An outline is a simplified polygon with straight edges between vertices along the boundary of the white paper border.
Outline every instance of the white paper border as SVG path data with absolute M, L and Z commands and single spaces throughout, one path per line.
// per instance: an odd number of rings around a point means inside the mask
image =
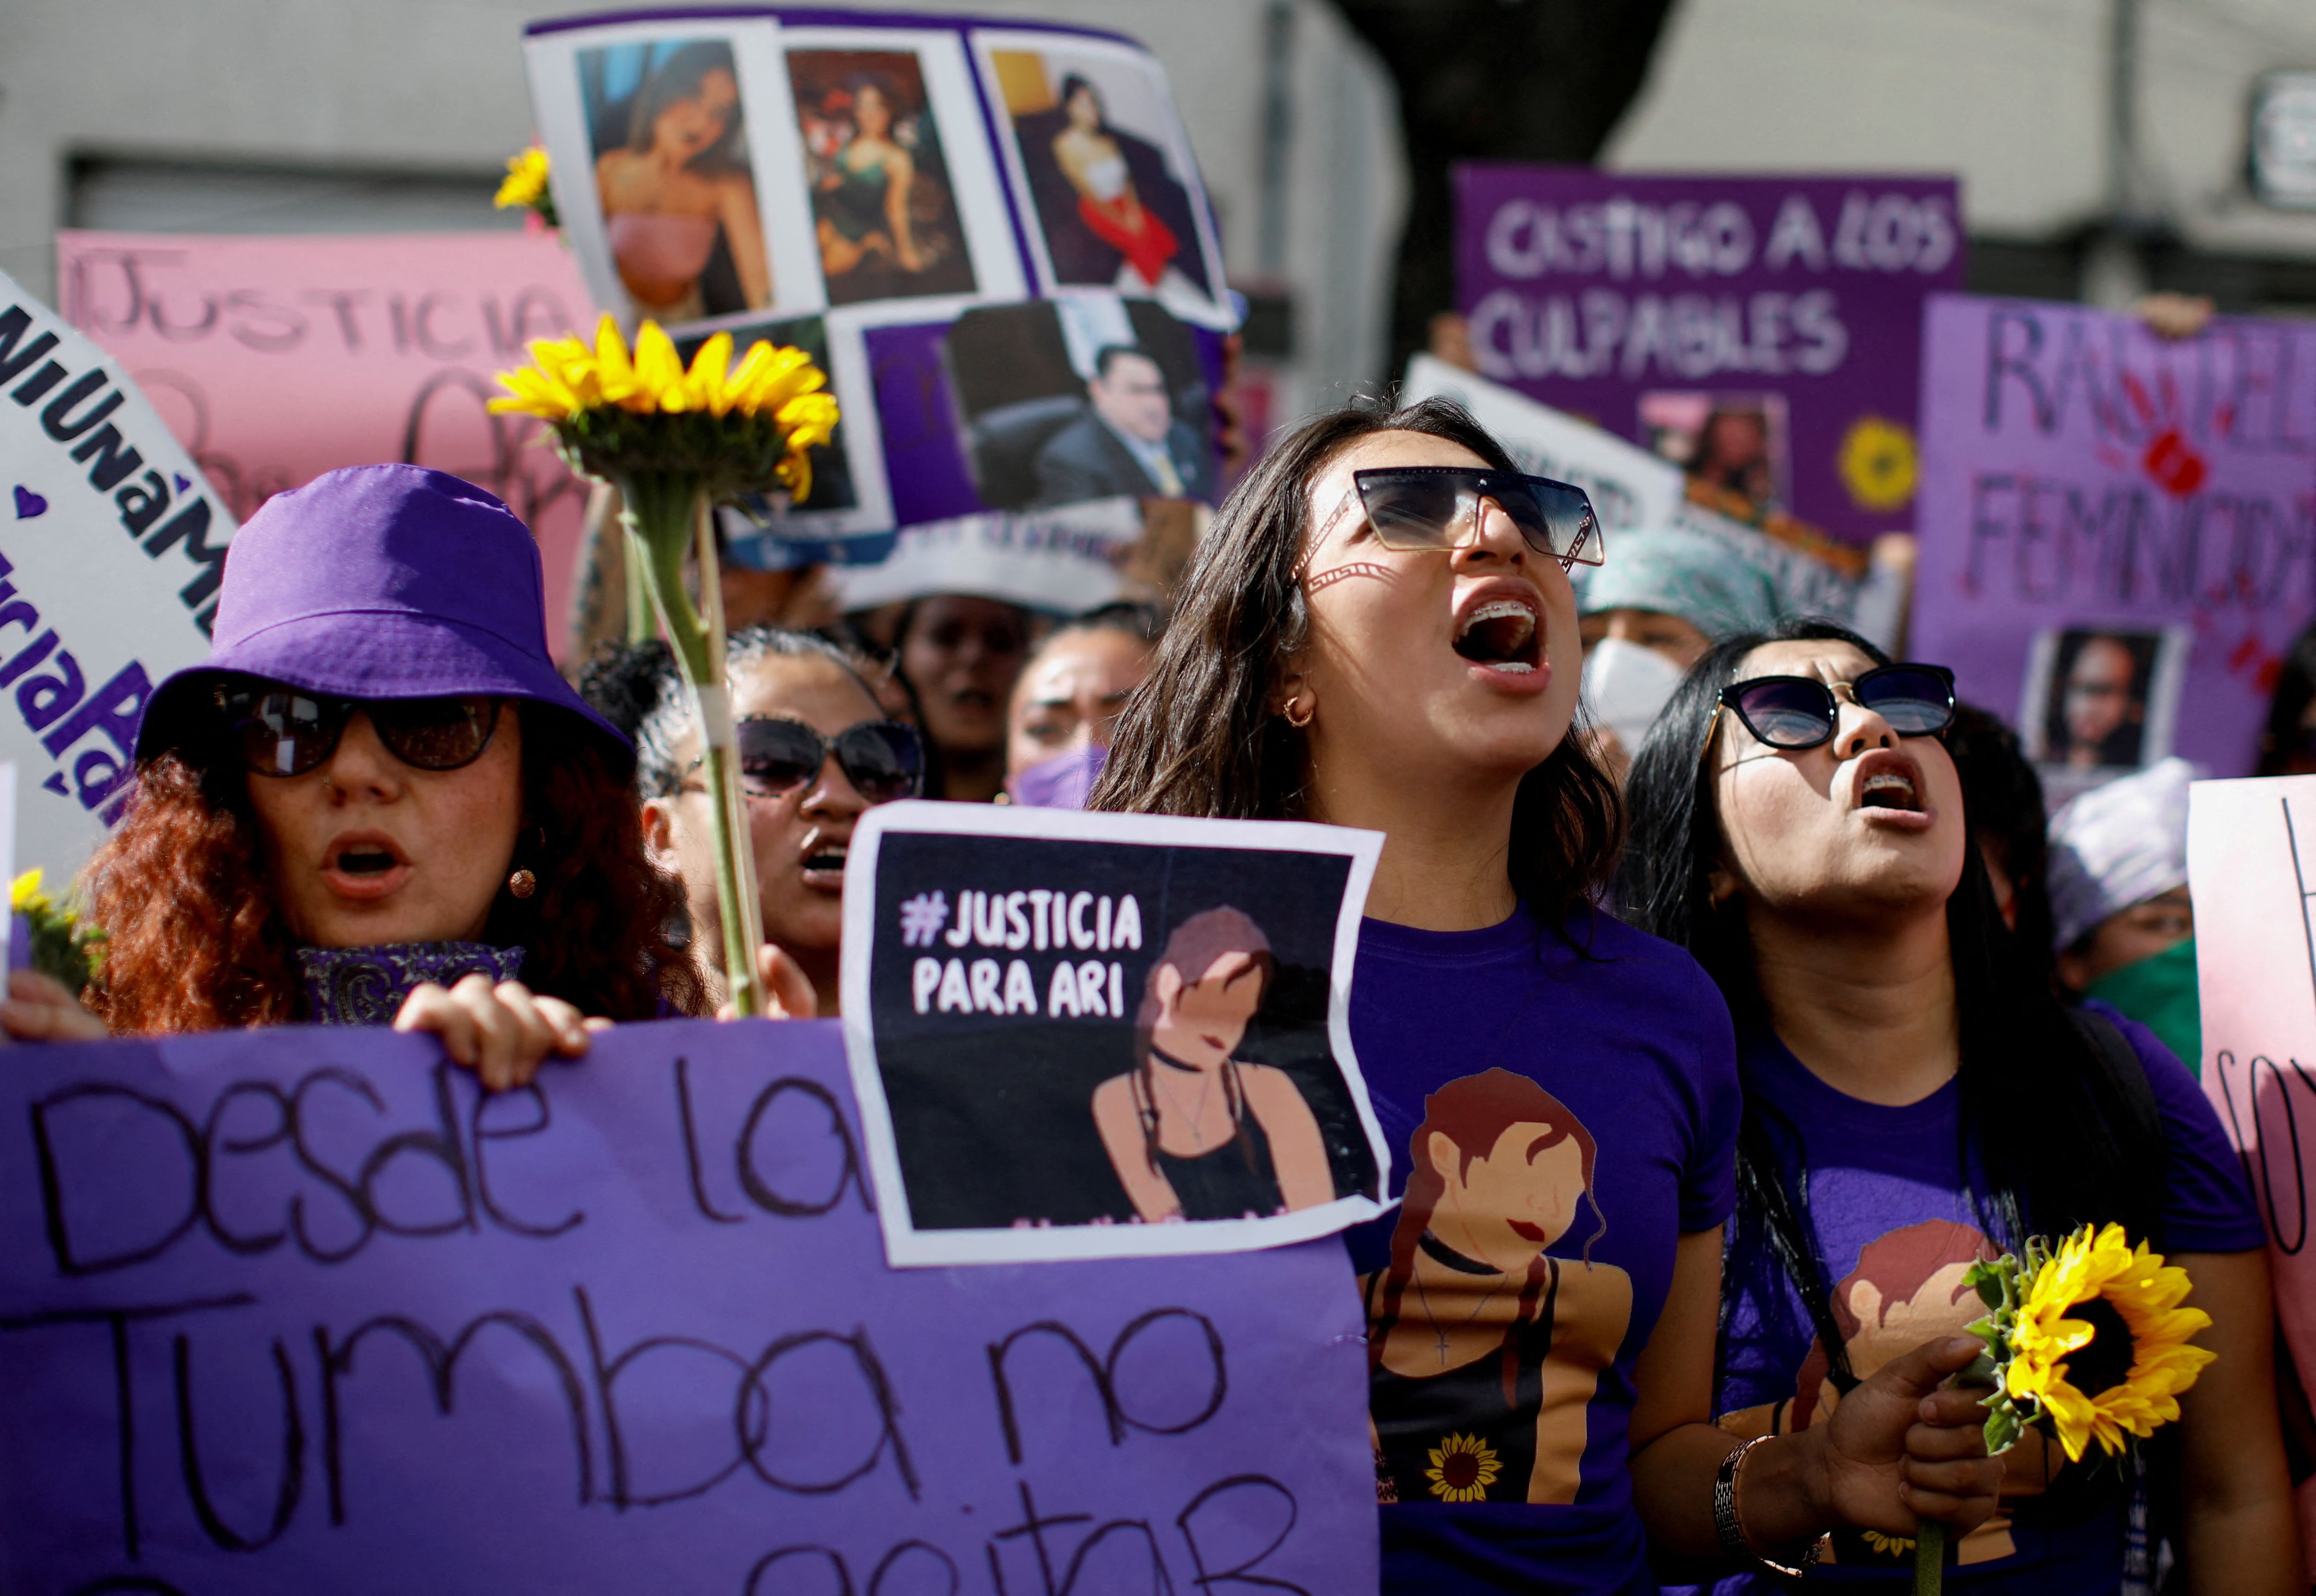
M 1348 1003 L 1363 912 L 1385 834 L 1307 823 L 1211 819 L 907 800 L 867 810 L 852 837 L 843 902 L 842 1028 L 889 1265 L 895 1268 L 1206 1254 L 1257 1250 L 1324 1236 L 1388 1210 L 1391 1156 L 1352 1048 Z M 1329 1043 L 1376 1160 L 1378 1197 L 1350 1196 L 1282 1216 L 1163 1224 L 918 1230 L 911 1218 L 892 1121 L 877 1062 L 870 997 L 879 853 L 886 833 L 1316 853 L 1344 857 L 1350 866 L 1338 917 L 1330 972 Z
M 1020 149 L 1019 134 L 1007 110 L 992 55 L 1001 49 L 1107 58 L 1133 67 L 1154 80 L 1162 113 L 1164 152 L 1177 178 L 1189 192 L 1196 236 L 1213 299 L 1189 302 L 1141 292 L 1125 297 L 1153 299 L 1186 323 L 1224 332 L 1234 331 L 1239 324 L 1229 300 L 1222 251 L 1214 232 L 1208 195 L 1163 65 L 1146 49 L 1115 40 L 1039 30 L 975 28 L 971 32 L 973 49 L 989 110 L 991 131 L 1003 162 L 1022 237 L 1035 264 L 1040 296 L 1059 299 L 1083 292 L 1125 294 L 1113 284 L 1061 284 L 1056 282 L 1043 227 Z

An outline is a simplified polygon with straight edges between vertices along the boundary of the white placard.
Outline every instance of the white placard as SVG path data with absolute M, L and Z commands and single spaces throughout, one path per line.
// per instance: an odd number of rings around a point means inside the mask
M 58 888 L 69 883 L 125 805 L 132 779 L 136 727 L 149 693 L 171 673 L 203 660 L 227 546 L 236 523 L 132 381 L 96 347 L 8 277 L 0 278 L 0 759 L 14 760 L 28 780 L 16 826 L 18 868 L 40 867 Z

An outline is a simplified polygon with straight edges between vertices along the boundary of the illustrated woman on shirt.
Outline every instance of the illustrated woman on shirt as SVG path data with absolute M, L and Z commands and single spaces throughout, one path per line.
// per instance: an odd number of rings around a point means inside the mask
M 870 257 L 883 258 L 907 273 L 922 271 L 925 263 L 911 226 L 910 199 L 916 174 L 913 157 L 892 138 L 895 118 L 895 87 L 881 76 L 864 73 L 850 83 L 852 134 L 836 153 L 816 192 L 817 236 L 824 271 L 833 277 L 850 273 Z
M 1423 1133 L 1407 1195 L 1418 1212 L 1437 1180 L 1425 1227 L 1402 1238 L 1386 1217 L 1350 1235 L 1360 1272 L 1405 1275 L 1370 1387 L 1378 1440 L 1413 1476 L 1381 1514 L 1385 1592 L 1624 1592 L 1650 1584 L 1648 1538 L 1697 1558 L 1797 1550 L 1839 1522 L 1911 1534 L 1921 1511 L 1968 1529 L 1991 1511 L 2000 1467 L 1985 1459 L 1973 1395 L 1936 1389 L 1978 1343 L 1921 1348 L 1879 1372 L 1823 1427 L 1738 1451 L 1710 1422 L 1718 1274 L 1739 1097 L 1727 1011 L 1693 959 L 1594 909 L 1620 830 L 1615 789 L 1571 731 L 1581 672 L 1576 603 L 1563 562 L 1592 553 L 1598 529 L 1576 490 L 1520 477 L 1502 448 L 1456 406 L 1433 400 L 1399 412 L 1358 405 L 1310 420 L 1281 441 L 1229 496 L 1185 576 L 1151 676 L 1127 703 L 1090 807 L 1096 809 L 1323 822 L 1383 832 L 1352 986 L 1349 1027 L 1379 1123 L 1415 1131 L 1456 1081 L 1501 1069 L 1540 1089 L 1496 1131 Z M 1590 1295 L 1569 1337 L 1565 1413 L 1552 1399 L 1561 1366 L 1541 1351 L 1545 1293 L 1590 1264 L 1605 1298 L 1612 1268 L 1631 1282 L 1628 1324 Z M 1409 1460 L 1408 1414 L 1431 1392 L 1471 1416 Z M 1482 1473 L 1476 1446 L 1491 1447 L 1510 1502 L 1468 1501 Z M 1424 1311 L 1425 1295 L 1462 1266 L 1480 1286 Z M 1736 1541 L 1715 1527 L 1719 1493 L 1733 1495 Z M 1585 1190 L 1606 1226 L 1570 1228 Z M 1455 1483 L 1456 1501 L 1428 1490 L 1430 1468 Z M 1537 1425 L 1511 1422 L 1534 1396 Z M 1512 1393 L 1501 1387 L 1509 1337 Z
M 1171 229 L 1143 205 L 1130 175 L 1126 154 L 1108 126 L 1102 103 L 1091 83 L 1074 74 L 1064 80 L 1060 96 L 1069 122 L 1053 139 L 1052 148 L 1058 166 L 1077 192 L 1079 218 L 1092 233 L 1120 252 L 1127 261 L 1118 287 L 1130 287 L 1132 278 L 1149 290 L 1157 288 L 1181 246 Z
M 2013 950 L 1964 811 L 1961 783 L 1943 737 L 1953 716 L 1951 677 L 1934 666 L 1896 665 L 1857 637 L 1822 622 L 1718 643 L 1693 667 L 1637 756 L 1627 789 L 1635 825 L 1617 899 L 1639 924 L 1690 947 L 1727 997 L 1738 1028 L 1745 1091 L 1739 1204 L 1728 1257 L 1717 1409 L 1733 1432 L 1808 1434 L 1842 1423 L 1884 1360 L 1946 1342 L 1970 1305 L 1954 1288 L 1971 1261 L 2089 1222 L 2118 1222 L 2183 1266 L 2212 1324 L 2196 1341 L 2219 1356 L 2179 1402 L 2184 1516 L 2172 1540 L 2191 1591 L 2276 1593 L 2303 1588 L 2271 1369 L 2273 1324 L 2263 1228 L 2214 1110 L 2183 1065 L 2150 1033 L 2111 1011 L 2069 1013 Z M 2012 1533 L 1965 1539 L 1953 1591 L 2113 1592 L 2124 1578 L 2130 1472 L 2070 1466 L 2033 1431 L 2004 1458 Z M 1910 1550 L 1836 1539 L 1835 1556 L 1902 1585 Z M 2084 1357 L 2073 1369 L 2089 1401 L 2119 1400 L 2128 1371 Z
M 1232 1056 L 1258 1011 L 1276 964 L 1264 932 L 1243 913 L 1224 905 L 1192 915 L 1175 931 L 1148 973 L 1137 1019 L 1137 1067 L 1097 1087 L 1091 1107 L 1103 1144 L 1139 1217 L 1148 1222 L 1265 1217 L 1330 1201 L 1335 1195 L 1328 1158 L 1315 1118 L 1289 1075 L 1271 1066 L 1238 1062 Z
M 1607 1229 L 1591 1192 L 1598 1149 L 1590 1133 L 1558 1100 L 1525 1077 L 1493 1069 L 1452 1082 L 1427 1100 L 1424 1119 L 1411 1139 L 1407 1196 L 1393 1232 L 1388 1269 L 1361 1281 L 1367 1315 L 1379 1486 L 1386 1501 L 1574 1502 L 1580 1485 L 1589 1405 L 1630 1324 L 1632 1278 L 1615 1265 L 1547 1255 L 1589 1205 L 1598 1226 L 1584 1250 Z
M 753 179 L 744 162 L 737 76 L 728 44 L 697 40 L 679 48 L 648 76 L 636 94 L 628 143 L 598 156 L 595 174 L 610 249 L 623 285 L 644 314 L 669 325 L 731 310 L 764 308 L 771 302 L 771 284 Z M 737 281 L 740 304 L 714 302 L 706 283 L 720 237 Z

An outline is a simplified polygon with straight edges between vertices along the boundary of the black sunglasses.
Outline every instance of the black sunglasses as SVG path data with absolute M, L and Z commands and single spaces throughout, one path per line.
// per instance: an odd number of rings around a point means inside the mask
M 1497 470 L 1451 467 L 1405 467 L 1355 470 L 1354 486 L 1380 543 L 1394 550 L 1448 550 L 1467 546 L 1477 537 L 1480 501 L 1493 500 L 1518 528 L 1530 548 L 1562 563 L 1602 564 L 1603 540 L 1589 496 L 1579 487 L 1547 478 Z
M 832 753 L 851 785 L 872 805 L 915 796 L 921 791 L 924 762 L 921 740 L 913 727 L 890 720 L 862 721 L 829 738 L 801 721 L 773 716 L 752 716 L 738 720 L 736 727 L 743 790 L 750 797 L 779 798 L 813 780 Z M 705 759 L 695 760 L 689 770 L 697 771 Z
M 502 700 L 480 695 L 368 700 L 319 694 L 285 686 L 254 684 L 218 688 L 215 701 L 250 772 L 275 777 L 300 776 L 318 767 L 333 755 L 353 713 L 365 713 L 387 749 L 402 762 L 430 771 L 448 771 L 473 762 L 487 748 L 495 732 Z
M 1818 746 L 1835 736 L 1839 703 L 1831 685 L 1812 677 L 1764 676 L 1733 683 L 1721 691 L 1719 704 L 1732 710 L 1758 742 L 1773 748 L 1794 752 Z M 1954 673 L 1940 665 L 1901 663 L 1869 670 L 1848 684 L 1849 697 L 1861 707 L 1874 711 L 1902 736 L 1931 736 L 1949 728 L 1955 717 Z

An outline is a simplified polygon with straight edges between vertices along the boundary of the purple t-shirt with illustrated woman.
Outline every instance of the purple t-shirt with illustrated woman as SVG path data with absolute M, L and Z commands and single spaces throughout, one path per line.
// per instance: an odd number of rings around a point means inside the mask
M 1795 1146 L 1807 1171 L 1807 1207 L 1852 1369 L 1861 1378 L 1931 1338 L 1958 1334 L 1984 1310 L 1963 1277 L 1973 1261 L 2002 1252 L 1965 1190 L 1955 1083 L 1902 1108 L 1870 1103 L 1843 1094 L 1812 1074 L 1773 1034 L 1746 1038 L 1743 1082 L 1792 1176 Z M 1961 1543 L 1945 1588 L 1959 1596 L 2112 1596 L 2124 1568 L 2124 1494 L 2112 1485 L 2059 1473 L 2047 1492 L 2006 1498 L 2003 1511 Z M 1825 1421 L 1839 1399 L 1799 1292 L 1764 1247 L 1735 1248 L 1724 1291 L 1732 1297 L 1718 1409 L 1724 1428 L 1744 1436 L 1788 1431 Z M 2143 1065 L 2165 1133 L 2160 1248 L 2176 1253 L 2248 1251 L 2266 1244 L 2240 1165 L 2196 1080 L 2151 1032 L 2103 1005 L 2092 1006 L 2122 1030 Z M 1912 1541 L 1844 1533 L 1811 1582 L 1909 1588 Z M 1768 1588 L 1740 1575 L 1714 1587 L 1719 1596 Z M 2053 1445 L 2047 1455 L 2054 1470 L 2065 1459 Z
M 1350 1234 L 1368 1315 L 1385 1596 L 1654 1592 L 1627 1468 L 1633 1363 L 1652 1332 L 1671 1281 L 1679 1236 L 1723 1225 L 1733 1203 L 1733 1157 L 1740 1106 L 1733 1036 L 1720 993 L 1685 951 L 1589 910 L 1561 930 L 1547 930 L 1524 911 L 1493 929 L 1428 933 L 1369 919 L 1362 931 L 1350 1005 L 1351 1038 L 1406 1200 L 1399 1209 Z

